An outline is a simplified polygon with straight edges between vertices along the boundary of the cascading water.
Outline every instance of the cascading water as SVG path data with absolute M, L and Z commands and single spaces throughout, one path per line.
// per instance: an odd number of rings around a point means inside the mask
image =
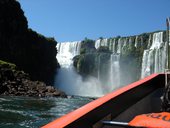
M 166 56 L 167 58 L 166 51 L 166 47 L 168 46 L 164 45 L 163 38 L 163 32 L 157 32 L 159 33 L 154 33 L 153 36 L 152 44 L 151 46 L 149 41 L 148 44 L 149 47 L 150 45 L 150 48 L 145 50 L 144 51 L 142 63 L 142 68 L 141 77 L 143 78 L 153 73 L 163 73 L 166 67 Z M 149 40 L 150 42 L 150 39 Z
M 80 51 L 81 43 L 79 42 L 70 42 L 72 43 L 68 42 L 64 42 L 62 43 L 58 43 L 57 46 L 58 53 L 57 55 L 57 59 L 62 67 L 70 67 L 72 64 L 72 60 L 74 56 L 79 55 Z
M 110 90 L 114 90 L 114 89 L 119 87 L 120 83 L 120 63 L 119 65 L 120 55 L 118 54 L 111 54 L 110 61 L 110 76 L 109 74 L 110 79 L 111 87 L 110 85 Z
M 105 46 L 109 48 L 109 50 L 113 53 L 111 54 L 110 55 L 110 56 L 108 68 L 109 68 L 106 72 L 102 72 L 102 70 L 101 68 L 103 63 L 101 61 L 101 55 L 98 56 L 98 80 L 103 84 L 104 84 L 102 88 L 103 88 L 105 93 L 107 93 L 111 91 L 112 91 L 120 86 L 120 66 L 119 62 L 120 58 L 120 53 L 122 49 L 123 44 L 125 47 L 126 43 L 126 40 L 119 39 L 118 42 L 118 47 L 116 47 L 116 40 L 114 39 L 110 40 L 106 39 L 100 39 L 95 41 L 95 48 L 97 49 L 101 46 Z M 105 77 L 109 79 L 106 80 L 103 80 L 103 75 L 102 75 L 103 73 Z
M 101 46 L 108 46 L 108 39 L 99 39 L 95 41 L 95 48 L 97 49 Z
M 58 43 L 57 46 L 58 53 L 57 55 L 57 59 L 61 66 L 56 76 L 55 85 L 56 86 L 61 90 L 65 92 L 69 95 L 89 96 L 102 96 L 103 94 L 102 88 L 100 88 L 100 84 L 97 79 L 93 77 L 89 77 L 86 81 L 83 81 L 82 77 L 75 71 L 73 64 L 73 57 L 80 54 L 80 52 L 81 42 L 65 42 L 63 43 Z
M 135 47 L 138 48 L 138 36 L 136 36 L 135 41 Z
M 56 86 L 68 94 L 72 95 L 91 96 L 100 96 L 112 91 L 115 89 L 134 81 L 147 76 L 153 73 L 163 73 L 166 66 L 167 57 L 166 52 L 167 47 L 165 42 L 163 42 L 163 32 L 157 32 L 157 33 L 141 35 L 137 36 L 129 37 L 124 37 L 105 39 L 100 39 L 96 40 L 94 45 L 95 45 L 96 50 L 102 46 L 108 47 L 109 52 L 98 52 L 94 53 L 96 57 L 95 59 L 96 77 L 90 77 L 84 80 L 75 70 L 73 66 L 73 60 L 72 62 L 73 57 L 80 54 L 81 42 L 74 42 L 58 43 L 57 46 L 58 51 L 57 58 L 61 66 L 60 70 L 58 72 L 56 79 Z M 141 62 L 141 58 L 142 57 L 142 65 Z M 140 65 L 142 69 L 139 69 Z M 143 49 L 147 49 L 143 51 Z M 128 74 L 132 74 L 128 76 Z M 142 54 L 143 52 L 143 58 Z

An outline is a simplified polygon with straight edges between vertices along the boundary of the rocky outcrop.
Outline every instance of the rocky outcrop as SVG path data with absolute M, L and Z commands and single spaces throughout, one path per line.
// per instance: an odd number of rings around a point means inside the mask
M 96 77 L 98 77 L 99 74 L 98 74 L 101 69 L 103 73 L 107 72 L 108 68 L 104 68 L 107 67 L 108 67 L 109 60 L 112 53 L 108 48 L 109 47 L 102 46 L 97 49 L 95 47 L 95 41 L 90 39 L 85 38 L 81 43 L 80 55 L 75 56 L 73 59 L 74 60 L 73 62 L 75 69 L 76 67 L 77 72 L 84 76 L 86 76 L 90 75 Z
M 43 97 L 47 97 L 51 96 L 56 97 L 66 97 L 65 93 L 62 92 L 57 89 L 56 89 L 52 86 L 47 86 L 44 82 L 36 81 L 31 81 L 28 75 L 22 71 L 17 70 L 17 67 L 13 64 L 8 63 L 3 61 L 0 61 L 0 95 L 17 96 L 26 96 Z
M 52 38 L 47 38 L 30 29 L 28 29 L 28 23 L 23 11 L 22 10 L 19 3 L 15 0 L 1 0 L 0 3 L 0 59 L 3 60 L 13 63 L 15 63 L 19 69 L 23 70 L 30 75 L 31 79 L 35 80 L 39 80 L 43 81 L 47 83 L 53 83 L 54 77 L 55 72 L 56 74 L 56 68 L 60 66 L 59 65 L 56 59 L 56 46 L 57 42 Z

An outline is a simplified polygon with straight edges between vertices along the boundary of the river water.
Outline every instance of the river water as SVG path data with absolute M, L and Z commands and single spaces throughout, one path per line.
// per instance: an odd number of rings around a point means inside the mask
M 93 100 L 92 99 L 84 97 L 61 98 L 40 98 L 20 97 L 2 97 L 1 95 L 0 100 L 0 128 L 38 128 L 61 116 L 80 107 L 89 102 Z

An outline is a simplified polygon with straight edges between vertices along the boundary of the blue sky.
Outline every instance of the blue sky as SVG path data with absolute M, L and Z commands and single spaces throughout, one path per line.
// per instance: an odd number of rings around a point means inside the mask
M 165 30 L 166 28 L 165 20 L 167 16 L 170 16 L 170 0 L 19 0 L 22 8 L 28 21 L 29 27 L 38 32 L 48 37 L 54 37 L 58 42 L 73 41 L 78 41 L 82 40 L 86 37 L 92 39 L 96 39 L 100 37 L 108 38 L 118 36 L 118 35 L 123 36 L 127 36 L 140 34 L 146 32 L 150 32 L 158 30 Z

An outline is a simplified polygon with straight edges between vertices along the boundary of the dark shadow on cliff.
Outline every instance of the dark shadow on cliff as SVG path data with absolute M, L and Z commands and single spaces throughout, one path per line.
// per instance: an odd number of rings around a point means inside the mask
M 24 15 L 24 13 L 21 8 L 19 2 L 18 2 L 14 0 L 1 0 L 0 3 L 0 59 L 6 61 L 14 63 L 22 70 L 23 70 L 29 74 L 33 80 L 39 80 L 43 81 L 47 83 L 53 84 L 54 76 L 56 69 L 59 65 L 56 59 L 56 52 L 57 54 L 56 46 L 57 42 L 52 38 L 47 38 L 41 35 L 30 29 L 28 29 L 28 23 L 26 18 Z

